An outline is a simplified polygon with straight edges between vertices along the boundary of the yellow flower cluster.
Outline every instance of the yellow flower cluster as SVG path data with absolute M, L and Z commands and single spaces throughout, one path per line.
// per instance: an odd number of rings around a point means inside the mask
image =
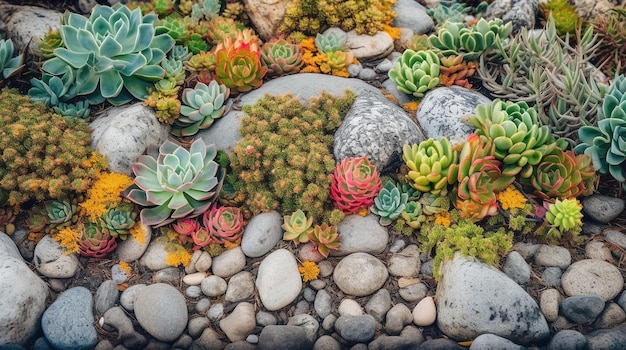
M 304 282 L 306 282 L 317 279 L 318 276 L 320 272 L 320 270 L 316 263 L 311 261 L 304 261 L 300 267 L 298 269 Z
M 167 253 L 165 261 L 168 265 L 173 267 L 177 267 L 182 264 L 183 266 L 188 267 L 191 261 L 192 256 L 183 246 L 179 244 L 171 243 L 166 246 Z
M 347 67 L 350 62 L 344 62 L 352 56 L 339 51 L 328 54 L 318 51 L 314 42 L 314 38 L 310 37 L 302 40 L 299 44 L 302 51 L 302 60 L 305 64 L 304 68 L 299 72 L 304 73 L 319 73 L 330 74 L 342 77 L 349 77 Z
M 81 203 L 80 206 L 85 214 L 89 216 L 91 221 L 95 221 L 99 217 L 104 214 L 110 207 L 115 206 L 122 200 L 122 192 L 132 185 L 133 181 L 132 178 L 125 174 L 110 172 L 104 172 L 99 174 L 93 185 L 87 192 L 87 200 Z
M 228 241 L 224 242 L 224 246 L 227 250 L 235 248 L 239 246 L 240 246 L 241 240 L 241 236 L 240 238 L 236 240 L 233 242 Z
M 451 224 L 451 217 L 449 212 L 447 211 L 442 211 L 435 214 L 435 222 L 434 220 L 435 225 L 440 225 L 449 228 Z
M 80 233 L 74 230 L 70 227 L 64 227 L 51 237 L 56 241 L 59 242 L 60 245 L 66 249 L 63 255 L 68 255 L 71 253 L 79 253 L 79 247 L 78 242 L 80 238 Z
M 132 237 L 140 244 L 141 244 L 145 243 L 146 238 L 144 234 L 145 232 L 143 225 L 140 225 L 142 224 L 137 222 L 130 228 L 129 232 Z
M 510 185 L 501 192 L 497 194 L 498 199 L 503 210 L 507 210 L 515 208 L 523 209 L 526 203 L 526 199 L 524 195 L 512 185 Z

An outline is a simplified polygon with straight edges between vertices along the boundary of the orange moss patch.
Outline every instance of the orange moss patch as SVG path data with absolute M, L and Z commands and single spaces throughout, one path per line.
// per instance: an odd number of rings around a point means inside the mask
M 526 203 L 526 199 L 523 194 L 514 187 L 515 186 L 510 185 L 501 192 L 497 194 L 497 197 L 503 210 L 507 210 L 515 208 L 523 209 Z
M 443 211 L 435 214 L 435 219 L 434 224 L 439 225 L 449 228 L 451 224 L 451 217 L 449 212 L 447 211 Z
M 141 244 L 145 243 L 145 239 L 146 239 L 145 235 L 145 231 L 143 225 L 140 224 L 142 223 L 136 222 L 131 228 L 129 231 L 130 235 L 140 244 Z
M 118 204 L 122 199 L 122 192 L 132 185 L 133 181 L 131 177 L 125 174 L 110 172 L 105 172 L 100 174 L 99 174 L 93 185 L 87 192 L 87 200 L 81 203 L 80 206 L 87 216 L 88 215 L 91 221 L 94 221 L 105 213 L 109 208 Z
M 80 238 L 80 233 L 70 227 L 65 227 L 52 236 L 55 241 L 60 242 L 58 243 L 67 250 L 62 254 L 67 255 L 73 253 L 79 253 L 79 247 L 78 242 Z
M 119 264 L 121 270 L 126 273 L 127 276 L 130 276 L 132 271 L 130 266 L 127 262 L 123 261 L 120 261 Z
M 393 40 L 396 40 L 400 38 L 401 34 L 401 30 L 398 28 L 393 27 L 389 25 L 385 25 L 383 29 L 383 31 L 389 35 Z

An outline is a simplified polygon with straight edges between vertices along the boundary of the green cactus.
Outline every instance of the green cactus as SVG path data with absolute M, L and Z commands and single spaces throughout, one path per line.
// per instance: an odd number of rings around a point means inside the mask
M 374 205 L 370 208 L 372 213 L 380 216 L 379 223 L 383 226 L 387 226 L 391 224 L 393 220 L 398 218 L 404 210 L 407 203 L 408 197 L 408 193 L 401 193 L 400 191 L 392 181 L 387 181 L 374 200 Z
M 394 66 L 388 73 L 389 78 L 395 83 L 401 92 L 420 98 L 424 96 L 425 92 L 434 88 L 439 84 L 439 73 L 440 61 L 438 56 L 433 51 L 414 51 L 407 48 L 403 53 Z

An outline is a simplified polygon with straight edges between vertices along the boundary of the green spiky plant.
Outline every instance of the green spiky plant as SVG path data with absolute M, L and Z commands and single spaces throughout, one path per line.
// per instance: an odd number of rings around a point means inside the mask
M 232 172 L 231 176 L 235 178 L 236 189 L 245 195 L 245 200 L 242 206 L 248 213 L 256 214 L 273 209 L 279 209 L 284 213 L 292 213 L 300 209 L 320 222 L 324 221 L 335 225 L 342 215 L 336 217 L 328 197 L 335 163 L 330 147 L 334 133 L 350 107 L 355 97 L 354 93 L 347 91 L 343 97 L 336 97 L 324 92 L 320 97 L 311 99 L 308 106 L 303 105 L 298 98 L 291 95 L 277 96 L 268 95 L 260 99 L 253 105 L 244 106 L 243 110 L 246 114 L 242 119 L 240 132 L 243 137 L 236 145 L 230 157 Z
M 603 72 L 609 76 L 615 76 L 621 74 L 626 74 L 626 6 L 619 8 L 614 8 L 610 11 L 597 16 L 591 23 L 593 27 L 594 32 L 598 37 L 600 44 L 592 54 L 592 60 Z
M 67 119 L 50 112 L 43 104 L 30 102 L 27 96 L 21 95 L 17 91 L 5 89 L 0 94 L 0 155 L 0 208 L 9 205 L 19 205 L 30 200 L 42 201 L 80 194 L 87 191 L 98 172 L 106 167 L 106 163 L 94 156 L 94 151 L 91 147 L 91 132 L 87 123 L 83 121 Z

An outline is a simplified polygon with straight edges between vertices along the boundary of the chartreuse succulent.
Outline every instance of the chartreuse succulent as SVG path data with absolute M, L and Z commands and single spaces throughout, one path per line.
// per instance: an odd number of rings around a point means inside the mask
M 284 215 L 284 221 L 281 227 L 283 228 L 284 232 L 283 236 L 283 240 L 289 240 L 293 241 L 296 245 L 300 243 L 305 243 L 309 241 L 308 233 L 313 229 L 313 217 L 307 217 L 305 213 L 300 209 L 299 209 L 290 215 Z
M 614 80 L 608 93 L 604 98 L 602 109 L 602 113 L 596 126 L 589 125 L 581 127 L 578 132 L 580 143 L 573 149 L 577 153 L 583 153 L 590 156 L 592 160 L 594 168 L 599 172 L 604 174 L 608 173 L 615 179 L 626 189 L 626 76 L 620 75 Z
M 397 61 L 395 66 L 389 71 L 388 76 L 397 86 L 401 92 L 420 98 L 424 96 L 425 92 L 434 88 L 439 84 L 439 71 L 440 61 L 438 56 L 432 51 L 415 51 L 407 49 Z
M 403 211 L 401 212 L 394 225 L 394 229 L 408 236 L 421 227 L 422 223 L 426 221 L 426 217 L 422 209 L 422 204 L 417 201 L 408 201 L 405 206 Z
M 570 198 L 568 199 L 556 199 L 554 203 L 548 204 L 547 211 L 545 217 L 547 223 L 551 226 L 544 235 L 545 239 L 552 242 L 560 240 L 563 235 L 567 235 L 570 239 L 576 240 L 578 235 L 582 230 L 582 206 L 578 200 L 574 198 Z
M 177 136 L 189 136 L 194 135 L 200 130 L 205 129 L 212 125 L 215 119 L 219 118 L 224 114 L 226 107 L 226 101 L 229 97 L 230 91 L 227 87 L 212 80 L 207 87 L 204 83 L 198 82 L 194 88 L 186 88 L 182 94 L 182 105 L 180 110 L 181 116 L 175 120 L 171 133 Z
M 393 220 L 399 217 L 405 208 L 408 198 L 408 193 L 401 193 L 400 191 L 392 181 L 387 181 L 374 200 L 374 204 L 371 208 L 372 213 L 380 216 L 379 222 L 383 226 L 387 226 L 391 224 Z
M 44 62 L 42 68 L 46 73 L 58 76 L 70 74 L 76 87 L 76 94 L 80 96 L 86 95 L 91 103 L 99 103 L 106 100 L 114 104 L 121 104 L 136 98 L 144 101 L 148 95 L 148 88 L 164 77 L 164 70 L 159 64 L 174 44 L 174 39 L 166 34 L 155 35 L 155 23 L 158 16 L 154 13 L 143 15 L 139 9 L 131 10 L 120 3 L 112 7 L 98 5 L 94 7 L 89 18 L 67 11 L 60 31 L 64 46 L 54 49 L 54 57 Z
M 495 158 L 502 161 L 504 165 L 502 172 L 504 176 L 515 176 L 519 174 L 523 179 L 530 176 L 534 167 L 541 161 L 543 155 L 549 153 L 558 146 L 565 147 L 566 145 L 561 142 L 557 143 L 548 126 L 542 126 L 538 119 L 536 109 L 528 106 L 525 102 L 507 102 L 497 99 L 490 104 L 477 106 L 476 115 L 470 116 L 470 123 L 477 128 L 476 133 L 484 142 L 491 142 L 494 146 L 494 152 Z
M 8 78 L 19 72 L 23 66 L 23 54 L 21 54 L 14 56 L 14 48 L 13 43 L 11 39 L 5 40 L 0 38 L 0 81 Z
M 403 159 L 409 170 L 407 177 L 413 187 L 421 192 L 429 192 L 434 195 L 447 194 L 448 178 L 448 171 L 451 165 L 456 163 L 457 159 L 457 152 L 447 138 L 443 137 L 437 140 L 431 138 L 418 144 L 408 145 L 403 145 Z
M 317 248 L 318 252 L 326 258 L 327 258 L 331 250 L 336 250 L 340 248 L 341 244 L 339 240 L 340 235 L 337 231 L 337 225 L 329 225 L 326 223 L 322 223 L 322 225 L 315 225 L 312 230 L 308 232 L 309 239 Z
M 334 202 L 338 209 L 347 215 L 356 213 L 364 209 L 369 209 L 372 204 L 374 204 L 374 199 L 382 188 L 380 177 L 376 165 L 371 164 L 366 157 L 359 157 L 351 158 L 347 157 L 337 164 L 334 171 L 332 183 L 330 189 L 330 197 Z
M 498 18 L 487 21 L 481 18 L 476 24 L 468 28 L 463 23 L 457 22 L 446 22 L 438 31 L 436 35 L 432 34 L 429 38 L 430 45 L 441 56 L 458 55 L 462 55 L 466 61 L 473 61 L 478 59 L 486 50 L 497 47 L 497 41 L 501 38 L 506 38 L 512 33 L 512 22 L 504 24 L 502 20 Z
M 299 45 L 293 43 L 288 40 L 274 38 L 263 44 L 261 51 L 261 63 L 268 68 L 267 74 L 270 76 L 277 76 L 295 73 L 299 72 L 304 65 L 302 58 L 302 52 Z
M 459 154 L 459 164 L 452 164 L 448 172 L 449 182 L 459 181 L 456 190 L 456 201 L 455 205 L 462 217 L 467 217 L 477 221 L 489 216 L 498 214 L 498 206 L 496 193 L 504 189 L 514 181 L 515 176 L 503 174 L 500 169 L 501 162 L 495 158 L 491 142 L 484 142 L 475 134 L 470 134 Z
M 189 150 L 168 140 L 159 147 L 158 152 L 140 156 L 137 161 L 131 165 L 135 175 L 134 184 L 126 195 L 128 199 L 143 207 L 139 216 L 143 224 L 158 227 L 166 225 L 178 219 L 199 216 L 209 208 L 219 193 L 224 174 L 215 161 L 216 150 L 213 144 L 206 145 L 202 139 L 198 139 L 191 144 Z

